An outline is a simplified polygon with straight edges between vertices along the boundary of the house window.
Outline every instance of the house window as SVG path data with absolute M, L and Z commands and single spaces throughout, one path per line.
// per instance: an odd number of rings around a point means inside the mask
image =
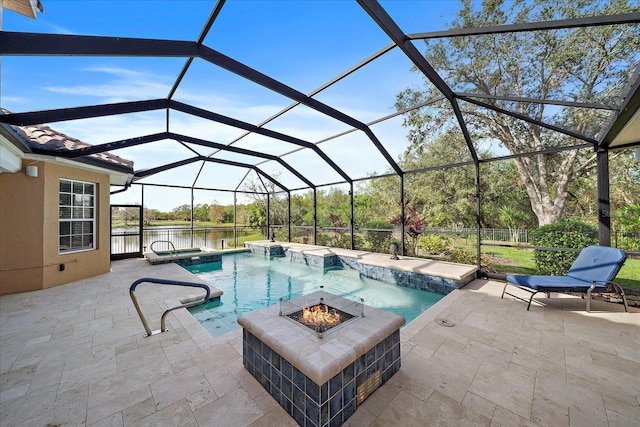
M 65 179 L 60 179 L 59 186 L 59 252 L 61 253 L 91 250 L 95 248 L 95 202 L 96 184 Z

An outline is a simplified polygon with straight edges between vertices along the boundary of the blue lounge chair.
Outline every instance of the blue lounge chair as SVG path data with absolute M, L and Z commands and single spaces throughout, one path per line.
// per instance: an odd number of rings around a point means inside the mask
M 545 292 L 549 298 L 551 292 L 573 292 L 587 294 L 586 311 L 590 312 L 591 293 L 602 293 L 612 289 L 622 297 L 625 309 L 628 313 L 628 305 L 623 289 L 613 281 L 626 260 L 626 253 L 620 249 L 602 246 L 590 246 L 582 250 L 570 268 L 566 276 L 514 275 L 506 275 L 507 282 L 503 290 L 502 297 L 506 294 L 528 303 L 527 309 L 528 311 L 535 295 L 540 292 Z M 531 298 L 526 299 L 505 291 L 509 285 L 514 286 L 524 291 L 531 293 Z

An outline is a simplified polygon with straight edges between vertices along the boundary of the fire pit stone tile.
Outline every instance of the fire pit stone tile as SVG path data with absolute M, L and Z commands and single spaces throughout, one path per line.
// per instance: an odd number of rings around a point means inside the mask
M 344 353 L 350 360 L 358 357 L 358 353 L 354 347 L 347 342 L 340 340 L 335 339 L 327 342 L 322 345 L 321 349 L 328 352 L 333 356 L 337 358 L 341 358 Z
M 303 365 L 313 367 L 313 369 L 307 372 L 307 376 L 316 383 L 316 378 L 324 378 L 333 376 L 335 372 L 340 370 L 342 360 L 346 358 L 346 355 L 342 354 L 338 357 L 334 354 L 330 353 L 323 349 L 319 349 L 304 359 Z
M 352 348 L 357 358 L 373 345 L 388 336 L 391 331 L 398 329 L 405 323 L 405 319 L 392 313 L 366 306 L 365 317 L 340 329 L 340 334 L 327 332 L 325 338 L 319 338 L 311 331 L 279 315 L 279 309 L 276 304 L 272 306 L 243 315 L 238 318 L 238 323 L 252 334 L 260 339 L 319 384 L 323 383 L 329 379 L 326 375 L 327 370 L 319 368 L 315 359 L 313 363 L 307 357 L 320 350 L 323 345 L 331 340 L 337 340 L 333 345 L 343 344 Z M 300 298 L 301 305 L 308 301 L 315 301 L 324 298 L 325 303 L 339 309 L 352 304 L 350 300 L 322 291 L 318 291 Z M 336 359 L 343 369 L 350 363 L 351 356 L 346 353 Z
M 364 317 L 353 318 L 338 327 L 326 331 L 321 338 L 312 331 L 286 316 L 279 316 L 279 307 L 272 306 L 241 316 L 237 321 L 243 328 L 243 363 L 249 371 L 290 415 L 302 425 L 328 426 L 344 422 L 367 396 L 381 384 L 387 381 L 400 367 L 400 343 L 399 330 L 406 320 L 394 314 L 366 306 Z M 354 303 L 323 291 L 319 291 L 291 302 L 305 307 L 311 301 L 323 300 L 330 307 L 340 309 Z

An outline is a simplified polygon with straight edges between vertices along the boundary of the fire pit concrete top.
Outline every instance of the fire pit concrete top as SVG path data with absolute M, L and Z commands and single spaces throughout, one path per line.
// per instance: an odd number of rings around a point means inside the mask
M 404 325 L 405 319 L 401 316 L 365 305 L 364 316 L 350 321 L 338 328 L 328 330 L 321 339 L 311 330 L 284 316 L 279 315 L 278 304 L 240 316 L 237 321 L 242 327 L 273 349 L 318 385 L 323 384 L 386 337 Z M 324 303 L 338 309 L 352 305 L 353 301 L 322 291 L 318 291 L 290 301 L 301 306 L 313 304 L 324 298 Z

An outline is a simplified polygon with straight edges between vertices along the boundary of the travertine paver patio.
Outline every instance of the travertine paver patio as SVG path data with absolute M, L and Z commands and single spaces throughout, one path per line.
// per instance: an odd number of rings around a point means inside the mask
M 242 367 L 240 330 L 214 339 L 183 309 L 168 315 L 169 332 L 145 338 L 143 328 L 128 295 L 128 286 L 142 276 L 194 280 L 194 276 L 175 265 L 150 266 L 145 260 L 114 261 L 112 273 L 46 290 L 0 297 L 0 426 L 90 425 L 95 426 L 165 425 L 170 426 L 280 426 L 296 424 Z M 372 395 L 347 422 L 351 426 L 498 425 L 640 425 L 640 310 L 624 313 L 619 305 L 595 301 L 591 313 L 584 313 L 584 300 L 573 297 L 551 299 L 546 307 L 536 304 L 527 312 L 523 302 L 500 298 L 501 282 L 477 280 L 461 290 L 454 291 L 401 331 L 403 366 L 391 380 Z M 162 309 L 195 290 L 175 287 L 142 285 L 137 290 L 144 309 L 157 329 Z M 455 323 L 453 327 L 443 327 L 434 320 L 443 317 Z

